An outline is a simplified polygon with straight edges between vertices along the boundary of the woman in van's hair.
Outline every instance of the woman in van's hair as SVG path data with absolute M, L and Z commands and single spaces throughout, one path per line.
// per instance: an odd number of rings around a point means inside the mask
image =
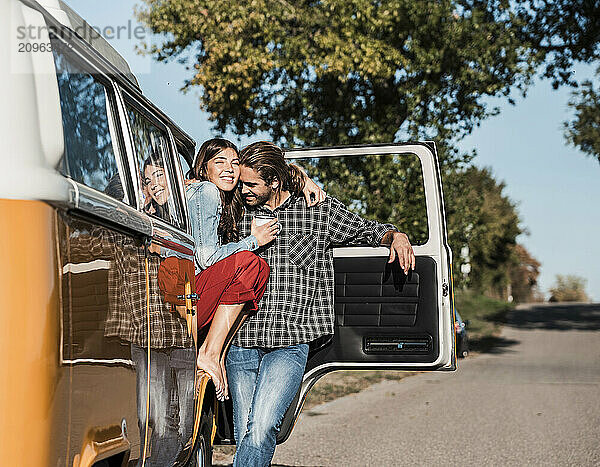
M 228 398 L 228 392 L 224 361 L 226 350 L 225 343 L 231 339 L 250 312 L 257 310 L 257 303 L 264 293 L 270 270 L 266 262 L 251 252 L 274 240 L 279 230 L 275 219 L 260 226 L 253 221 L 250 236 L 240 239 L 238 226 L 243 214 L 243 206 L 238 183 L 240 171 L 238 149 L 232 142 L 221 138 L 214 138 L 203 143 L 187 176 L 191 179 L 186 188 L 192 231 L 196 246 L 195 260 L 196 276 L 196 292 L 198 299 L 196 306 L 197 328 L 199 334 L 205 332 L 206 336 L 198 351 L 197 368 L 207 373 L 213 381 L 219 399 Z M 309 179 L 304 192 L 308 202 L 313 194 L 320 201 L 325 194 Z

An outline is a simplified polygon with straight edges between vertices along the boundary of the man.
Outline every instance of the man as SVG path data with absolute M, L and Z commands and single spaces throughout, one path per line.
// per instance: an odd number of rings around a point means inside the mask
M 390 245 L 389 263 L 397 258 L 405 273 L 414 268 L 415 258 L 407 236 L 393 226 L 363 219 L 347 210 L 338 200 L 330 197 L 316 207 L 308 208 L 301 194 L 303 179 L 298 168 L 286 164 L 282 150 L 274 144 L 259 141 L 243 149 L 240 154 L 242 195 L 246 208 L 240 231 L 240 235 L 247 235 L 252 217 L 259 214 L 277 216 L 281 231 L 275 240 L 257 251 L 271 267 L 271 275 L 257 314 L 250 318 L 238 334 L 227 356 L 227 371 L 234 408 L 234 427 L 237 449 L 234 466 L 268 466 L 275 451 L 276 439 L 283 417 L 297 392 L 302 380 L 311 341 L 334 332 L 334 281 L 332 246 L 365 243 L 375 246 Z

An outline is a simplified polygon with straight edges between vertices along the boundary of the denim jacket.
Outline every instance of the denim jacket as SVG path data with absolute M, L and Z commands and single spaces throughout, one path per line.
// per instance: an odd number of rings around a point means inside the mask
M 222 208 L 220 193 L 216 185 L 208 181 L 193 182 L 186 187 L 186 192 L 193 235 L 196 247 L 195 258 L 195 265 L 196 273 L 237 252 L 245 250 L 254 251 L 259 247 L 256 237 L 250 235 L 237 242 L 233 242 L 222 245 L 217 232 L 221 216 Z

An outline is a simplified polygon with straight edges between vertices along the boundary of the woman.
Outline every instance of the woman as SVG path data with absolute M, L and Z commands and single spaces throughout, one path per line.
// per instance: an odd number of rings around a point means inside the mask
M 242 310 L 248 312 L 257 310 L 257 303 L 264 293 L 270 269 L 265 261 L 251 252 L 274 240 L 278 232 L 276 218 L 262 225 L 257 225 L 253 220 L 250 236 L 239 240 L 238 224 L 244 211 L 240 192 L 237 186 L 240 174 L 238 152 L 234 144 L 224 139 L 216 138 L 207 141 L 201 146 L 188 177 L 195 180 L 186 186 L 192 231 L 196 245 L 196 292 L 199 297 L 196 307 L 198 331 L 210 324 L 208 332 L 198 352 L 197 367 L 209 374 L 214 383 L 218 398 L 222 400 L 227 397 L 227 385 L 224 367 L 225 341 L 237 331 L 247 313 L 239 320 Z M 324 198 L 324 193 L 308 178 L 304 194 L 309 204 L 315 204 Z M 316 199 L 311 201 L 313 194 Z

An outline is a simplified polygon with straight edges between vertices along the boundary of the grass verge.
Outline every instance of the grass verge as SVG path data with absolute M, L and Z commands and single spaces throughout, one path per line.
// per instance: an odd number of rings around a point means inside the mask
M 361 370 L 353 371 L 345 370 L 343 371 L 337 371 L 327 374 L 316 383 L 310 391 L 306 399 L 303 410 L 307 410 L 315 406 L 353 393 L 357 393 L 374 384 L 384 380 L 399 380 L 416 373 L 412 372 L 390 371 L 377 371 Z
M 472 351 L 488 352 L 498 345 L 502 345 L 502 340 L 500 337 L 502 326 L 506 321 L 508 312 L 514 308 L 514 304 L 480 295 L 468 290 L 455 291 L 455 305 L 463 320 L 469 320 L 469 324 L 467 328 L 468 332 L 470 347 Z

